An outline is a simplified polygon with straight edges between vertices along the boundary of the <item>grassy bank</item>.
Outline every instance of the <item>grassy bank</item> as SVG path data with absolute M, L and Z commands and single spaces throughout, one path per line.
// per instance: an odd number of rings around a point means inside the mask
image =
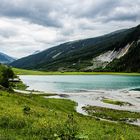
M 106 119 L 112 121 L 128 122 L 132 122 L 138 120 L 136 119 L 140 119 L 140 113 L 138 112 L 132 112 L 128 111 L 116 110 L 103 107 L 93 106 L 87 106 L 82 108 L 91 116 L 97 117 L 99 118 Z
M 72 101 L 60 99 L 46 99 L 42 97 L 34 95 L 33 96 L 25 95 L 21 94 L 9 93 L 5 91 L 0 91 L 0 139 L 7 140 L 46 140 L 69 140 L 67 139 L 76 140 L 80 139 L 99 140 L 139 140 L 140 136 L 140 127 L 119 123 L 114 123 L 97 120 L 91 117 L 84 116 L 76 113 L 75 109 L 76 103 Z
M 102 99 L 102 102 L 115 105 L 124 106 L 132 106 L 132 104 L 128 102 L 120 101 L 106 98 Z
M 13 71 L 18 75 L 129 75 L 127 76 L 131 75 L 129 76 L 133 75 L 136 76 L 140 76 L 140 73 L 125 73 L 111 72 L 47 72 L 39 71 L 27 70 L 23 69 L 13 68 Z

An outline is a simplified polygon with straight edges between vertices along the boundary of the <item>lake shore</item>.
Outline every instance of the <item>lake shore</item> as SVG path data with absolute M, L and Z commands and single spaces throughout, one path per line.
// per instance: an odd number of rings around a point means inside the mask
M 69 99 L 74 101 L 78 103 L 78 105 L 76 109 L 78 113 L 85 114 L 83 115 L 87 114 L 83 110 L 82 108 L 85 106 L 89 106 L 87 105 L 94 106 L 105 107 L 107 108 L 119 110 L 123 110 L 136 112 L 140 112 L 140 92 L 138 91 L 91 91 L 93 92 L 85 93 L 85 92 L 74 94 L 76 93 L 71 93 L 59 94 L 55 96 L 49 96 L 49 98 L 58 98 Z M 108 103 L 106 103 L 102 100 L 104 99 L 108 99 L 121 102 L 127 103 L 128 104 L 120 105 Z
M 140 91 L 136 91 L 130 90 L 131 91 L 125 90 L 94 90 L 86 92 L 70 93 L 63 93 L 65 92 L 59 93 L 60 92 L 54 93 L 41 91 L 29 90 L 19 90 L 15 89 L 14 91 L 18 93 L 29 94 L 44 96 L 47 96 L 47 98 L 56 98 L 69 99 L 74 101 L 78 103 L 77 109 L 77 113 L 78 112 L 82 114 L 86 114 L 85 113 L 82 108 L 83 107 L 88 105 L 95 106 L 105 107 L 108 108 L 120 110 L 124 110 L 131 111 L 140 112 Z M 123 105 L 115 103 L 114 105 L 115 100 L 117 102 L 124 104 Z M 103 102 L 106 100 L 110 100 L 110 101 L 111 102 Z M 113 104 L 111 101 L 113 101 L 114 101 Z
M 44 96 L 44 98 L 57 99 L 68 99 L 72 101 L 76 102 L 77 106 L 76 107 L 76 111 L 81 114 L 87 116 L 91 116 L 92 107 L 101 108 L 105 109 L 107 114 L 107 112 L 110 113 L 110 110 L 114 112 L 112 113 L 114 116 L 116 111 L 121 114 L 126 114 L 132 117 L 132 118 L 126 118 L 129 116 L 124 116 L 124 118 L 120 118 L 119 116 L 118 120 L 114 120 L 110 118 L 110 116 L 106 118 L 107 117 L 101 116 L 92 116 L 95 117 L 97 119 L 99 119 L 105 121 L 113 122 L 115 123 L 120 121 L 126 123 L 135 125 L 140 126 L 140 117 L 133 118 L 133 113 L 134 114 L 136 113 L 140 113 L 140 108 L 139 99 L 140 95 L 138 91 L 128 91 L 130 92 L 123 91 L 123 93 L 127 94 L 122 98 L 123 97 L 115 98 L 117 97 L 116 94 L 114 98 L 109 95 L 108 96 L 108 100 L 110 98 L 113 100 L 120 103 L 125 103 L 122 105 L 117 104 L 107 103 L 103 102 L 102 98 L 103 99 L 107 99 L 105 96 L 106 96 L 105 92 L 104 91 L 104 97 L 102 96 L 100 96 L 99 91 L 95 91 L 89 94 L 85 93 L 81 93 L 75 94 L 76 93 L 60 94 L 51 94 L 43 93 L 39 91 L 32 91 L 26 90 L 28 91 L 15 90 L 15 92 L 16 92 L 24 94 L 30 94 L 35 95 Z M 126 96 L 130 96 L 129 97 L 132 99 L 130 101 L 130 98 L 128 103 L 128 97 L 125 100 Z M 91 110 L 87 111 L 86 108 L 91 108 Z M 135 98 L 139 100 L 136 103 L 136 100 L 134 101 Z M 103 91 L 101 92 L 100 90 L 100 93 L 103 93 Z M 98 98 L 97 96 L 98 94 Z M 122 96 L 124 96 L 123 94 Z M 125 113 L 126 112 L 128 113 Z
M 59 94 L 55 96 L 45 96 L 45 98 L 50 98 L 65 99 L 69 99 L 76 102 L 77 103 L 76 110 L 79 113 L 83 115 L 89 116 L 93 116 L 88 111 L 83 108 L 91 107 L 104 108 L 106 109 L 106 113 L 108 112 L 109 114 L 110 110 L 113 110 L 114 112 L 116 111 L 120 114 L 125 113 L 123 112 L 128 112 L 128 115 L 129 113 L 132 118 L 126 118 L 129 116 L 124 116 L 124 118 L 120 118 L 117 120 L 113 120 L 109 118 L 101 117 L 95 115 L 94 117 L 97 119 L 104 120 L 102 121 L 107 121 L 116 123 L 118 121 L 124 122 L 126 123 L 135 125 L 140 126 L 140 117 L 136 118 L 133 118 L 133 115 L 130 114 L 138 113 L 139 115 L 137 116 L 140 116 L 140 104 L 139 102 L 140 96 L 140 92 L 136 91 L 122 91 L 115 93 L 115 97 L 113 91 L 106 91 L 108 92 L 102 91 L 93 91 L 95 92 L 88 93 L 88 94 L 84 92 L 82 93 L 76 93 L 78 94 L 73 93 Z M 113 100 L 120 103 L 120 104 L 105 103 L 103 99 L 110 99 L 111 102 Z M 97 109 L 93 110 L 96 111 L 96 110 Z M 118 118 L 119 116 L 118 114 Z
M 100 76 L 75 76 L 77 75 L 71 76 L 54 76 L 56 75 L 50 76 L 40 76 L 39 74 L 37 79 L 35 75 L 35 77 L 30 75 L 27 75 L 23 76 L 19 76 L 23 82 L 30 86 L 30 87 L 27 88 L 26 94 L 42 96 L 46 98 L 51 98 L 64 99 L 68 99 L 75 102 L 77 104 L 76 109 L 77 112 L 85 116 L 89 116 L 90 114 L 85 110 L 83 108 L 90 106 L 94 107 L 95 106 L 108 109 L 110 113 L 109 109 L 116 110 L 121 113 L 122 112 L 128 111 L 133 112 L 140 112 L 140 100 L 139 81 L 139 76 L 138 78 L 134 76 L 130 77 L 131 76 L 104 76 L 106 75 Z M 136 125 L 140 125 L 139 120 L 139 119 L 128 118 L 129 122 L 127 123 L 132 123 Z M 100 117 L 97 118 L 101 120 L 103 119 L 107 121 L 111 121 L 113 120 L 108 120 L 104 118 L 98 118 Z M 119 82 L 122 81 L 123 85 Z M 125 118 L 122 120 L 126 120 Z M 133 86 L 128 86 L 131 85 Z
M 78 112 L 85 115 L 85 111 L 81 108 L 88 105 L 92 106 L 96 106 L 103 107 L 120 110 L 125 110 L 129 111 L 140 112 L 140 97 L 139 84 L 140 77 L 131 76 L 110 76 L 112 75 L 107 76 L 103 75 L 103 76 L 98 75 L 92 76 L 40 76 L 39 74 L 37 79 L 36 76 L 24 75 L 26 76 L 19 76 L 23 82 L 30 86 L 26 89 L 33 91 L 33 90 L 40 91 L 42 91 L 37 94 L 43 93 L 44 96 L 46 94 L 44 93 L 49 93 L 58 94 L 52 98 L 56 98 L 69 99 L 78 103 L 77 109 L 77 113 Z

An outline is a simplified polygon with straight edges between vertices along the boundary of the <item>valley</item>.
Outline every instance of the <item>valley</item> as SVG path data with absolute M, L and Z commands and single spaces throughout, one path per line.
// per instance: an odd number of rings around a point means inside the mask
M 0 140 L 140 140 L 140 13 L 140 0 L 47 0 L 0 0 Z

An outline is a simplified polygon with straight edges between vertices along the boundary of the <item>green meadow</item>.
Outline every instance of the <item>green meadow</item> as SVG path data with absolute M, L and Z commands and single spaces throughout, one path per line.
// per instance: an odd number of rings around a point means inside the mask
M 79 114 L 75 111 L 76 103 L 72 101 L 68 100 L 60 99 L 51 99 L 36 95 L 28 95 L 4 91 L 0 90 L 0 139 L 3 140 L 61 140 L 78 140 L 82 139 L 93 140 L 140 140 L 140 127 L 123 123 L 123 122 L 114 123 L 112 122 L 102 121 L 91 116 L 86 116 Z M 118 117 L 122 117 L 122 112 L 112 112 L 115 113 L 113 114 L 117 113 Z M 138 118 L 137 114 L 133 115 Z M 127 116 L 129 114 L 123 113 Z
M 73 101 L 64 99 L 46 98 L 51 94 L 29 94 L 17 93 L 12 90 L 17 89 L 25 90 L 26 86 L 21 81 L 17 83 L 13 82 L 14 83 L 8 82 L 8 77 L 5 83 L 2 82 L 3 86 L 0 86 L 0 140 L 140 140 L 140 127 L 127 123 L 128 120 L 132 122 L 140 118 L 140 113 L 139 113 L 109 109 L 105 108 L 88 106 L 83 108 L 89 115 L 85 116 L 76 112 L 76 108 L 77 104 Z M 49 75 L 56 74 L 71 75 L 82 74 L 106 74 L 102 73 L 70 72 L 47 72 L 33 71 L 17 69 L 13 68 L 14 72 L 19 75 L 21 74 L 26 75 Z M 119 105 L 124 103 L 116 101 L 109 99 L 107 99 L 102 102 Z M 5 79 L 2 71 L 1 75 L 1 79 Z M 3 87 L 6 82 L 9 88 Z M 12 78 L 15 76 L 11 73 L 10 77 Z M 108 74 L 115 74 L 113 73 L 105 73 Z M 120 73 L 114 73 L 119 75 Z M 122 74 L 126 73 L 121 73 Z
M 116 72 L 49 72 L 41 71 L 29 70 L 14 68 L 12 68 L 14 72 L 18 75 L 125 75 L 130 76 L 128 75 L 132 76 L 130 75 L 139 76 L 140 76 L 140 73 L 130 73 Z

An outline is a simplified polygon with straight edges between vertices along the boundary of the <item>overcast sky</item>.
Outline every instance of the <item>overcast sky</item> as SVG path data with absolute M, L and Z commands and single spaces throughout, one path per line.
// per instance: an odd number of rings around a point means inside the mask
M 38 50 L 43 50 L 52 47 L 61 43 L 73 40 L 81 39 L 85 38 L 98 36 L 104 34 L 120 29 L 132 27 L 138 25 L 140 22 L 140 0 L 0 0 L 0 51 L 7 54 L 18 58 L 29 55 Z

